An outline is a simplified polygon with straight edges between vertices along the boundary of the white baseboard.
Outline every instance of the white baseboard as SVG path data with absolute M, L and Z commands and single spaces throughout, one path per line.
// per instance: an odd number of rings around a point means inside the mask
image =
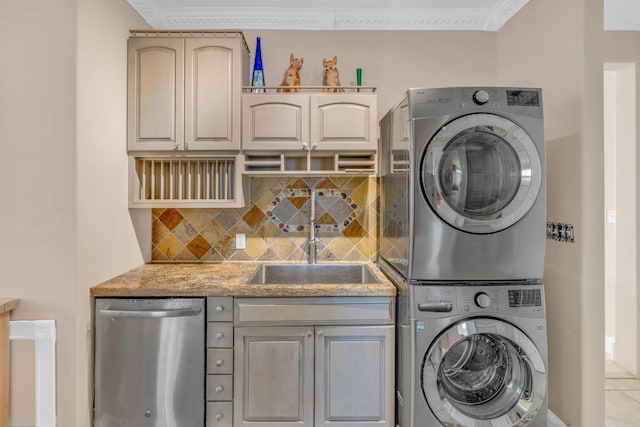
M 552 412 L 549 409 L 548 413 L 547 422 L 547 427 L 569 427 L 559 418 Z

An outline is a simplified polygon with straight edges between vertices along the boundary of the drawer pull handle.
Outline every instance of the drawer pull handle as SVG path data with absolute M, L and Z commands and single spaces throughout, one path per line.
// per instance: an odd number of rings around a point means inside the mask
M 217 362 L 215 362 L 217 366 L 222 366 L 224 362 L 222 361 L 224 360 L 219 359 L 217 360 L 215 361 Z
M 217 421 L 221 421 L 223 418 L 223 414 L 221 413 L 219 413 L 215 415 L 216 422 Z
M 216 333 L 215 338 L 218 339 L 218 340 L 223 338 L 224 336 L 225 335 L 221 332 L 217 332 L 219 333 Z
M 216 386 L 215 391 L 218 392 L 222 392 L 224 389 L 225 388 L 221 385 L 217 385 L 219 386 Z
M 215 310 L 218 312 L 222 312 L 224 311 L 224 307 L 220 305 L 218 307 L 217 305 Z

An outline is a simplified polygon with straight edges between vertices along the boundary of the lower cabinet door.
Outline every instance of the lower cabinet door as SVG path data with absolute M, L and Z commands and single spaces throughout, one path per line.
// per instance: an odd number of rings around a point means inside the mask
M 270 427 L 279 426 L 294 426 L 309 427 L 313 426 L 314 335 L 314 327 L 236 327 L 234 337 L 234 364 L 235 368 L 234 379 L 234 426 Z
M 331 426 L 336 427 L 353 427 L 392 426 L 394 418 L 394 403 L 393 399 L 394 381 L 394 334 L 393 325 L 387 326 L 351 326 L 327 327 L 317 326 L 315 330 L 315 427 Z

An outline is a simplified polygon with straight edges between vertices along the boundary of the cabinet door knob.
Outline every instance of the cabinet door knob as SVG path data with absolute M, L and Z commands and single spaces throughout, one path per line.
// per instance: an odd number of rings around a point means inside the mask
M 179 150 L 179 143 L 176 143 L 174 147 L 174 150 Z
M 215 415 L 215 420 L 217 421 L 221 421 L 223 417 L 223 414 L 221 413 L 219 413 Z
M 218 312 L 222 312 L 224 311 L 224 307 L 222 306 L 217 306 L 215 310 Z
M 217 332 L 219 333 L 216 333 L 215 338 L 218 339 L 222 339 L 224 336 L 225 335 L 221 332 Z
M 313 331 L 308 330 L 306 333 L 307 338 L 308 337 L 311 337 L 313 335 L 312 332 Z
M 318 147 L 318 143 L 313 143 L 311 147 L 313 149 L 314 149 Z
M 222 366 L 224 362 L 222 361 L 224 360 L 219 359 L 217 360 L 215 361 L 217 362 L 215 362 L 217 366 Z
M 323 330 L 319 330 L 317 333 L 318 336 L 323 336 L 324 334 Z
M 217 387 L 216 385 L 215 391 L 218 392 L 222 392 L 224 389 L 222 385 L 218 385 Z
M 308 148 L 308 143 L 304 142 L 302 144 L 302 149 L 304 150 Z

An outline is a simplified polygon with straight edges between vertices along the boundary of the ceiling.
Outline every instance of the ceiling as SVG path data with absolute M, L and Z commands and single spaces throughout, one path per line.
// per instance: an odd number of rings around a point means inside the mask
M 152 28 L 162 30 L 241 30 L 245 29 L 304 30 L 458 30 L 497 31 L 527 4 L 529 0 L 325 0 L 312 2 L 308 0 L 127 0 Z M 605 7 L 604 30 L 640 30 L 640 0 L 604 0 Z
M 152 28 L 165 30 L 182 29 L 209 29 L 222 30 L 226 29 L 331 30 L 466 30 L 497 31 L 530 0 L 324 0 L 320 1 L 298 0 L 127 0 Z

